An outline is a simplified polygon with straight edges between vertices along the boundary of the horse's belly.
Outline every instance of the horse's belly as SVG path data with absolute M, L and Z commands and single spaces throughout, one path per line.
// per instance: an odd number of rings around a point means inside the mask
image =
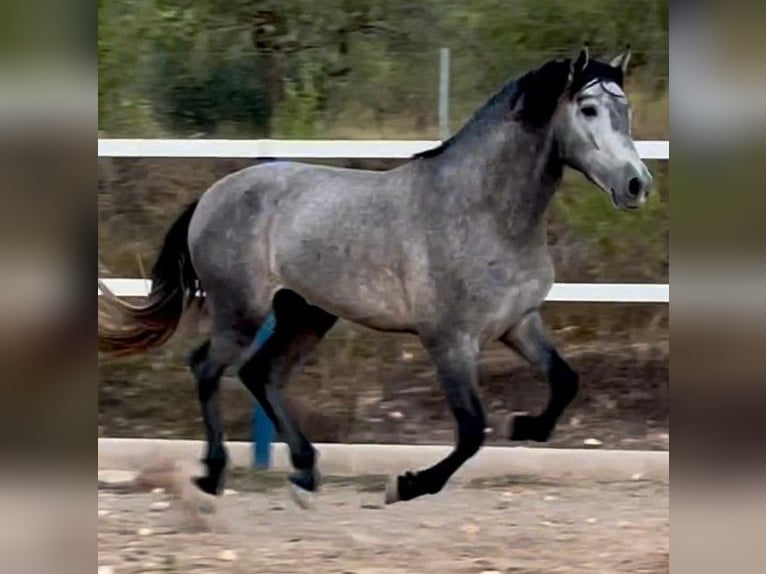
M 340 273 L 333 277 L 324 277 L 321 282 L 313 281 L 307 276 L 286 278 L 284 286 L 301 294 L 309 303 L 341 318 L 375 329 L 393 331 L 411 331 L 411 320 L 410 313 L 401 289 L 401 284 L 392 271 L 380 270 L 373 277 L 355 277 Z

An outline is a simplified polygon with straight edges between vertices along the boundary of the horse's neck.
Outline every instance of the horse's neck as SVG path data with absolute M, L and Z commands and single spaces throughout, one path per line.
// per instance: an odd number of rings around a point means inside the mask
M 457 143 L 443 158 L 434 158 L 444 162 L 437 172 L 443 175 L 443 193 L 456 194 L 462 199 L 456 203 L 462 210 L 477 211 L 488 211 L 507 235 L 518 237 L 526 236 L 544 224 L 545 213 L 560 181 L 563 164 L 558 156 L 552 130 L 544 130 L 531 133 L 523 131 L 519 126 L 500 126 L 488 132 Z

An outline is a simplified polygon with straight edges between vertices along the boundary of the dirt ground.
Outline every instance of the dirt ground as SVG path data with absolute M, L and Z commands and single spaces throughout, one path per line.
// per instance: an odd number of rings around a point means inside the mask
M 343 327 L 324 342 L 318 353 L 293 375 L 284 397 L 308 437 L 314 442 L 417 443 L 448 444 L 454 440 L 454 423 L 431 363 L 418 342 L 411 337 L 387 335 Z M 561 418 L 551 441 L 543 446 L 558 448 L 582 448 L 584 439 L 595 438 L 602 442 L 603 448 L 665 450 L 669 449 L 669 344 L 664 340 L 641 343 L 611 342 L 562 345 L 562 351 L 581 377 L 580 393 Z M 185 354 L 194 345 L 186 338 L 178 338 L 167 350 L 127 360 L 100 359 L 98 436 L 204 439 L 202 423 L 194 386 L 185 363 Z M 500 419 L 514 411 L 539 412 L 547 402 L 549 390 L 540 373 L 499 345 L 484 352 L 480 369 L 480 393 L 490 419 Z M 227 440 L 249 440 L 253 399 L 233 375 L 223 380 L 222 411 Z M 489 436 L 490 444 L 508 445 L 505 435 Z
M 239 469 L 228 483 L 232 491 L 216 500 L 203 529 L 191 520 L 192 514 L 164 492 L 121 493 L 99 489 L 98 571 L 118 574 L 160 572 L 197 574 L 219 572 L 275 574 L 332 573 L 362 574 L 427 573 L 648 573 L 669 572 L 669 485 L 646 481 L 613 483 L 577 482 L 555 483 L 520 477 L 450 485 L 438 495 L 383 507 L 380 476 L 345 479 L 327 477 L 313 509 L 302 510 L 291 501 L 283 477 Z
M 187 505 L 160 492 L 127 493 L 99 490 L 99 574 L 176 573 L 352 574 L 639 573 L 669 572 L 669 485 L 644 481 L 617 483 L 575 482 L 552 483 L 531 476 L 462 484 L 452 483 L 439 495 L 384 507 L 382 477 L 327 478 L 313 510 L 301 510 L 290 499 L 283 476 L 237 469 L 226 483 L 235 493 L 216 499 L 211 513 L 190 512 Z M 454 438 L 453 422 L 429 361 L 413 339 L 340 328 L 290 382 L 286 398 L 307 434 L 315 442 L 450 443 Z M 581 375 L 581 392 L 560 421 L 552 441 L 535 447 L 581 448 L 586 438 L 600 439 L 603 448 L 668 450 L 669 446 L 668 340 L 650 335 L 640 338 L 651 343 L 616 341 L 602 334 L 598 344 L 562 343 L 564 353 Z M 194 390 L 184 359 L 191 343 L 181 338 L 164 350 L 134 360 L 100 360 L 98 436 L 120 437 L 201 438 L 203 429 Z M 547 400 L 547 387 L 538 372 L 502 349 L 494 348 L 483 354 L 480 391 L 491 418 L 520 410 L 539 411 Z M 252 400 L 233 376 L 224 379 L 222 404 L 228 440 L 248 440 Z M 582 310 L 603 333 L 622 331 L 639 331 L 652 315 L 630 310 L 603 323 L 594 320 Z M 557 337 L 566 340 L 568 325 L 584 322 L 567 314 Z M 489 435 L 489 444 L 508 444 L 504 437 Z

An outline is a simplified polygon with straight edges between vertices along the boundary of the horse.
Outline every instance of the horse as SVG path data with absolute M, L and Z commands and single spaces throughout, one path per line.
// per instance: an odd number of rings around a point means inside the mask
M 228 457 L 218 404 L 219 382 L 225 369 L 235 369 L 245 387 L 256 397 L 288 446 L 293 470 L 288 479 L 294 490 L 311 497 L 320 487 L 316 450 L 283 403 L 283 388 L 292 370 L 306 358 L 339 318 L 379 331 L 416 334 L 433 363 L 456 424 L 456 441 L 448 456 L 426 468 L 389 477 L 384 498 L 387 504 L 439 493 L 455 472 L 484 445 L 487 424 L 486 412 L 477 392 L 479 355 L 487 343 L 498 340 L 544 374 L 549 386 L 548 402 L 540 414 L 512 415 L 503 421 L 502 435 L 512 441 L 547 441 L 563 412 L 578 392 L 579 376 L 556 349 L 539 312 L 555 277 L 547 244 L 545 214 L 567 166 L 581 173 L 606 194 L 616 209 L 634 210 L 646 203 L 653 177 L 637 153 L 631 134 L 631 106 L 623 88 L 631 47 L 609 61 L 591 58 L 585 45 L 574 58 L 552 59 L 507 82 L 449 139 L 390 170 L 378 171 L 321 166 L 299 161 L 275 161 L 251 166 L 223 177 L 183 211 L 167 232 L 151 273 L 152 289 L 143 304 L 131 304 L 113 295 L 103 284 L 99 307 L 99 351 L 116 354 L 141 352 L 164 343 L 173 334 L 182 315 L 203 291 L 204 305 L 212 323 L 208 339 L 191 353 L 189 365 L 194 377 L 206 434 L 203 474 L 192 479 L 206 494 L 221 494 Z

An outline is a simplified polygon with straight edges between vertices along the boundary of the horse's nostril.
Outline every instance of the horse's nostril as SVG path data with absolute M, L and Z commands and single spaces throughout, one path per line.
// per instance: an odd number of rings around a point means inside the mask
M 629 194 L 635 197 L 641 193 L 642 189 L 642 184 L 639 178 L 634 177 L 629 180 L 628 186 L 628 190 Z

